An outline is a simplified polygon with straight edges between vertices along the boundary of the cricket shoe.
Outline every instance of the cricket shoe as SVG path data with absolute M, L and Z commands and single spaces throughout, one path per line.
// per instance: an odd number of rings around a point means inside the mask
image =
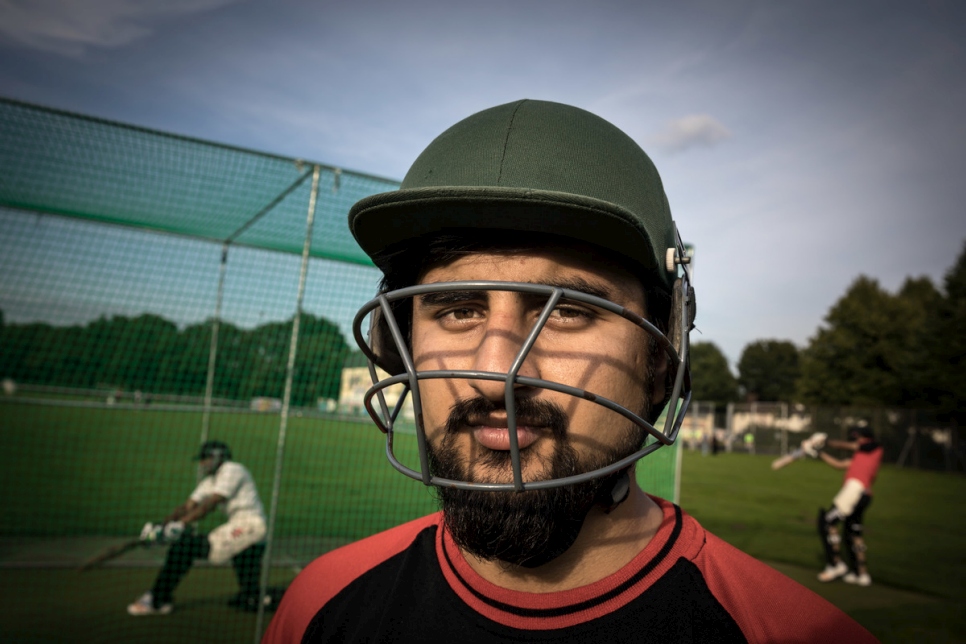
M 259 593 L 248 594 L 240 592 L 238 594 L 229 599 L 228 605 L 246 612 L 257 612 L 259 607 Z M 285 587 L 268 587 L 265 594 L 262 598 L 261 604 L 268 610 L 272 611 L 276 609 L 283 593 L 284 593 Z
M 867 573 L 857 574 L 850 572 L 843 577 L 844 582 L 865 587 L 870 586 L 872 582 L 870 575 Z
M 148 591 L 135 601 L 127 606 L 127 612 L 133 616 L 158 615 L 169 615 L 173 610 L 173 603 L 168 603 L 162 604 L 155 608 L 152 593 Z
M 823 571 L 818 574 L 818 580 L 822 582 L 830 582 L 846 575 L 849 571 L 847 565 L 843 562 L 840 561 L 837 565 L 827 565 Z

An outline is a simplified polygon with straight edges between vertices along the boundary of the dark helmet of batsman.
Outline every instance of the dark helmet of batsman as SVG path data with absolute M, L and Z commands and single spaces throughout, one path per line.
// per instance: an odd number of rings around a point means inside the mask
M 356 240 L 387 277 L 400 270 L 393 262 L 413 260 L 404 250 L 422 240 L 456 232 L 515 233 L 531 238 L 544 236 L 592 245 L 628 268 L 648 288 L 658 290 L 669 302 L 667 319 L 648 321 L 607 300 L 553 286 L 519 282 L 454 282 L 404 286 L 381 292 L 358 312 L 353 324 L 356 341 L 369 360 L 373 385 L 365 396 L 366 409 L 387 436 L 387 454 L 396 469 L 429 485 L 467 489 L 518 490 L 550 488 L 619 473 L 650 452 L 674 442 L 691 397 L 688 367 L 689 335 L 696 311 L 687 252 L 676 229 L 658 171 L 644 151 L 626 134 L 602 118 L 576 107 L 545 101 L 523 100 L 483 110 L 457 123 L 437 137 L 415 161 L 397 191 L 373 195 L 358 201 L 349 212 L 349 226 Z M 434 477 L 427 458 L 418 384 L 422 378 L 480 378 L 480 373 L 467 371 L 422 372 L 415 369 L 408 344 L 408 323 L 398 303 L 424 293 L 464 289 L 520 291 L 547 295 L 546 315 L 561 297 L 619 313 L 654 337 L 668 357 L 667 417 L 661 429 L 652 425 L 661 408 L 649 420 L 612 401 L 566 384 L 519 376 L 513 368 L 507 373 L 485 373 L 487 378 L 504 382 L 514 483 L 485 484 Z M 636 453 L 602 468 L 567 478 L 523 482 L 516 436 L 514 390 L 517 384 L 557 391 L 598 403 L 620 414 L 643 429 L 649 437 Z M 390 409 L 382 391 L 400 382 L 412 398 L 417 426 L 420 472 L 401 464 L 392 452 L 393 426 L 401 410 L 403 397 Z M 545 314 L 523 343 L 513 365 L 521 366 L 547 319 Z M 390 373 L 388 378 L 378 379 L 376 366 Z
M 197 455 L 192 459 L 196 461 L 203 461 L 211 459 L 210 465 L 205 468 L 207 474 L 213 474 L 225 462 L 232 460 L 232 455 L 229 446 L 224 442 L 217 440 L 208 440 L 202 444 Z
M 871 427 L 867 425 L 860 425 L 855 427 L 850 428 L 848 432 L 848 436 L 850 440 L 857 441 L 862 438 L 874 439 L 874 433 Z

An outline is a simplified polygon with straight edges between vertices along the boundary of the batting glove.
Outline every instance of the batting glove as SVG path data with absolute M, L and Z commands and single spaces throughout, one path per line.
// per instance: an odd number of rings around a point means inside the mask
M 803 451 L 811 458 L 818 458 L 818 451 L 823 448 L 828 434 L 822 433 L 815 433 L 803 442 L 801 446 Z
M 151 522 L 147 522 L 142 529 L 140 536 L 140 539 L 145 542 L 150 544 L 163 542 L 164 535 L 163 537 L 164 526 L 161 524 L 155 524 Z
M 165 541 L 170 542 L 178 540 L 184 532 L 185 528 L 185 524 L 181 521 L 171 521 L 164 524 L 163 529 L 163 537 Z

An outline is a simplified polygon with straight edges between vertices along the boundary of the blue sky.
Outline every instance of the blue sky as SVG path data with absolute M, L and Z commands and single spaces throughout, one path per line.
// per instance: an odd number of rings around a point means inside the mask
M 938 283 L 964 247 L 966 225 L 966 3 L 950 0 L 828 2 L 817 1 L 541 2 L 523 0 L 470 3 L 417 0 L 408 3 L 200 0 L 0 0 L 0 95 L 173 132 L 312 160 L 399 179 L 419 152 L 443 129 L 477 110 L 524 97 L 565 102 L 593 111 L 625 130 L 652 156 L 662 176 L 682 236 L 695 245 L 699 340 L 715 341 L 734 362 L 746 344 L 760 338 L 788 339 L 803 346 L 830 307 L 860 273 L 894 290 L 906 276 L 928 275 Z

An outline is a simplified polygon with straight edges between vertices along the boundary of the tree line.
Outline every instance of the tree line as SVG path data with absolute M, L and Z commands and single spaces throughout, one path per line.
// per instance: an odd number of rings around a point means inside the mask
M 739 401 L 776 401 L 822 405 L 873 406 L 930 409 L 948 417 L 963 419 L 966 408 L 966 243 L 962 253 L 945 275 L 941 290 L 927 277 L 907 278 L 895 294 L 887 291 L 874 279 L 862 275 L 856 278 L 825 316 L 824 323 L 801 349 L 788 340 L 769 339 L 752 342 L 743 349 L 737 364 L 738 375 L 733 374 L 723 353 L 711 342 L 697 342 L 691 348 L 691 362 L 696 400 L 711 401 L 719 405 Z
M 17 382 L 65 387 L 111 389 L 203 397 L 206 387 L 212 326 L 210 321 L 179 329 L 173 322 L 156 315 L 102 318 L 83 325 L 60 327 L 43 323 L 5 324 L 0 311 L 0 378 L 11 378 Z M 282 398 L 292 329 L 292 320 L 265 324 L 248 331 L 222 321 L 220 325 L 213 395 L 219 398 L 246 400 L 259 396 Z M 299 340 L 293 379 L 292 405 L 315 406 L 318 398 L 338 398 L 343 363 L 350 350 L 339 328 L 329 320 L 303 313 L 300 319 Z

